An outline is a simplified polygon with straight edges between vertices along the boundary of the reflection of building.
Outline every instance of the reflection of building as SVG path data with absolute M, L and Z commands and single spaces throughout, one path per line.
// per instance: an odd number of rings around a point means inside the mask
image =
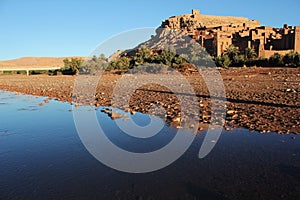
M 201 15 L 199 11 L 193 9 L 192 14 L 188 14 L 176 17 L 172 17 L 162 23 L 162 28 L 168 28 L 182 31 L 190 36 L 197 41 L 204 47 L 205 47 L 210 54 L 219 56 L 231 45 L 237 46 L 242 53 L 247 48 L 253 48 L 259 57 L 265 57 L 267 58 L 276 53 L 283 55 L 291 51 L 300 52 L 300 26 L 293 27 L 286 25 L 282 28 L 274 28 L 266 26 L 261 26 L 258 21 L 240 17 L 228 17 Z

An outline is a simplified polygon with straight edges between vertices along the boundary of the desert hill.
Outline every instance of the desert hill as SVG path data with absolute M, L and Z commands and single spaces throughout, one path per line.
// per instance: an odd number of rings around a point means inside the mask
M 17 68 L 24 67 L 47 67 L 63 67 L 64 65 L 63 60 L 67 57 L 24 57 L 12 60 L 0 61 L 0 68 L 12 68 L 19 67 Z M 84 57 L 80 57 L 83 58 L 84 60 Z

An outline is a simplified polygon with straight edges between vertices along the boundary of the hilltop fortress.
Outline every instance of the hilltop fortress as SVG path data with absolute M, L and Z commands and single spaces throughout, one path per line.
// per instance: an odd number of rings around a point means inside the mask
M 253 48 L 256 52 L 258 57 L 268 58 L 275 53 L 279 53 L 281 56 L 292 51 L 300 52 L 300 26 L 293 27 L 286 25 L 282 28 L 274 28 L 266 26 L 261 26 L 259 21 L 255 20 L 250 20 L 246 18 L 240 17 L 211 16 L 207 15 L 202 15 L 199 10 L 192 10 L 192 14 L 187 14 L 179 16 L 173 16 L 163 22 L 161 27 L 164 28 L 181 31 L 194 39 L 202 45 L 211 55 L 220 56 L 230 45 L 234 45 L 242 52 L 244 52 L 246 48 Z

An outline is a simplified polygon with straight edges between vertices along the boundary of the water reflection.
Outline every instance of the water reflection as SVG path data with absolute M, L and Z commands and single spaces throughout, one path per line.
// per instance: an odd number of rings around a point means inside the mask
M 129 174 L 116 171 L 101 164 L 90 155 L 82 144 L 75 130 L 70 104 L 55 101 L 51 101 L 43 106 L 37 106 L 46 98 L 38 98 L 20 95 L 16 97 L 14 93 L 0 92 L 0 101 L 0 198 L 7 199 L 123 199 L 282 199 L 297 199 L 300 194 L 300 138 L 295 135 L 260 134 L 243 129 L 235 129 L 229 132 L 224 131 L 218 143 L 210 154 L 202 160 L 198 159 L 198 153 L 206 132 L 199 133 L 189 150 L 178 160 L 168 167 L 156 172 L 145 174 Z M 123 148 L 135 152 L 146 152 L 160 148 L 171 140 L 176 132 L 174 128 L 165 126 L 159 134 L 145 140 L 134 138 L 122 133 L 111 119 L 98 108 L 97 115 L 99 121 L 109 134 L 108 136 L 114 143 Z M 149 116 L 138 113 L 131 117 L 138 123 L 146 125 L 149 121 Z M 124 119 L 118 119 L 120 123 Z

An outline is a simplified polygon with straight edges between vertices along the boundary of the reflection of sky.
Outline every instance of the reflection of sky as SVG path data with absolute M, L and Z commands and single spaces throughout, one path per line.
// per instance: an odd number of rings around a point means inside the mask
M 1 114 L 0 127 L 3 128 L 24 129 L 25 132 L 27 128 L 32 129 L 36 128 L 38 130 L 41 128 L 50 128 L 51 124 L 51 119 L 56 119 L 58 118 L 63 119 L 67 116 L 65 114 L 61 114 L 63 110 L 59 111 L 60 108 L 55 107 L 58 103 L 52 100 L 50 104 L 43 103 L 44 98 L 40 98 L 42 97 L 37 98 L 33 96 L 25 96 L 21 95 L 19 96 L 15 96 L 15 93 L 4 93 L 0 92 L 0 102 L 2 103 L 1 108 Z M 45 106 L 39 106 L 40 103 L 41 103 Z M 68 111 L 67 106 L 65 106 L 67 111 Z

